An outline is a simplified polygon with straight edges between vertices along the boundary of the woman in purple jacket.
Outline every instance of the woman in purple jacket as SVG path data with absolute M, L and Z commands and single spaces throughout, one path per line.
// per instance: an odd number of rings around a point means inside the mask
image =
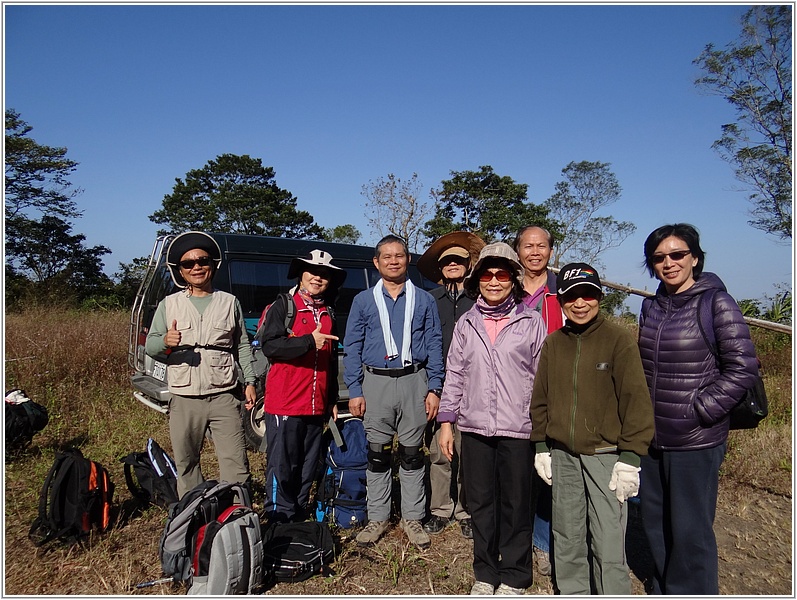
M 654 560 L 653 594 L 718 595 L 718 557 L 713 525 L 717 502 L 719 469 L 724 457 L 729 428 L 728 413 L 753 383 L 757 362 L 748 327 L 738 306 L 717 275 L 703 271 L 705 255 L 700 245 L 698 232 L 693 226 L 679 223 L 660 227 L 649 235 L 644 245 L 645 265 L 650 274 L 661 280 L 655 298 L 644 300 L 640 317 L 639 346 L 654 409 L 655 435 L 647 456 L 642 457 L 640 494 L 644 526 Z M 698 311 L 703 302 L 709 303 L 719 360 L 714 355 L 702 332 Z
M 498 242 L 484 247 L 471 274 L 465 281 L 465 291 L 477 301 L 456 323 L 447 359 L 447 372 L 437 420 L 441 423 L 439 442 L 442 451 L 450 461 L 454 450 L 452 423 L 456 423 L 462 434 L 462 463 L 465 492 L 473 524 L 475 582 L 471 595 L 522 594 L 532 583 L 532 513 L 529 508 L 533 467 L 533 450 L 529 438 L 531 430 L 529 406 L 541 348 L 546 335 L 545 325 L 539 314 L 521 303 L 523 270 L 516 253 L 506 244 Z

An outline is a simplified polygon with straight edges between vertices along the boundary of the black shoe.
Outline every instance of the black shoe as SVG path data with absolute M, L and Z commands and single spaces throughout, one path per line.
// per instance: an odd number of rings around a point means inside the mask
M 466 518 L 459 521 L 460 525 L 461 532 L 463 537 L 467 539 L 473 539 L 472 522 L 470 518 Z
M 440 532 L 447 527 L 450 521 L 446 518 L 434 515 L 432 515 L 429 519 L 423 526 L 424 531 L 431 534 L 436 534 Z

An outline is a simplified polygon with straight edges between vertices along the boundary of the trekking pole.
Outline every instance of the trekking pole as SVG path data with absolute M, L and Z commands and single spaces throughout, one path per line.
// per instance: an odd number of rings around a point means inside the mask
M 172 577 L 165 578 L 154 580 L 147 582 L 140 583 L 136 585 L 136 589 L 140 589 L 162 584 L 173 581 Z

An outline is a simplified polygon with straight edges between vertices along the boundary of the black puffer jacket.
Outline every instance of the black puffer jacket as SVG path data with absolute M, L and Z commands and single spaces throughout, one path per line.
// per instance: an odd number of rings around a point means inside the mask
M 655 433 L 652 447 L 664 450 L 694 450 L 717 446 L 727 439 L 729 424 L 727 414 L 752 384 L 758 367 L 754 348 L 747 325 L 737 304 L 727 292 L 723 283 L 715 274 L 703 272 L 694 285 L 681 293 L 670 295 L 661 284 L 653 301 L 645 301 L 640 319 L 639 342 L 641 357 L 654 407 Z M 714 296 L 714 328 L 720 359 L 719 365 L 704 339 L 698 323 L 698 300 L 700 295 L 712 288 L 718 289 Z

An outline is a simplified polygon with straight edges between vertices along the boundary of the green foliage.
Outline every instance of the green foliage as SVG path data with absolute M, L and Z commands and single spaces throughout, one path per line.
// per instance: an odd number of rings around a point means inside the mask
M 102 257 L 111 251 L 103 246 L 86 247 L 84 234 L 73 234 L 69 219 L 81 217 L 73 198 L 81 191 L 73 188 L 67 177 L 76 169 L 77 163 L 66 158 L 67 149 L 45 146 L 28 137 L 32 129 L 12 108 L 6 111 L 5 222 L 5 242 L 6 306 L 11 309 L 33 304 L 69 306 L 78 305 L 94 295 L 104 295 L 112 284 L 103 271 Z
M 760 300 L 750 299 L 743 299 L 738 302 L 738 304 L 742 312 L 743 316 L 751 318 L 760 318 L 761 312 L 761 304 Z
M 339 225 L 332 228 L 324 228 L 321 240 L 322 239 L 326 241 L 355 245 L 359 242 L 361 235 L 360 231 L 352 224 L 346 224 L 342 225 Z
M 297 210 L 295 197 L 289 192 L 278 187 L 274 181 L 275 173 L 273 167 L 264 167 L 261 160 L 244 155 L 223 154 L 208 162 L 203 168 L 189 171 L 184 180 L 177 178 L 172 193 L 164 196 L 162 208 L 148 217 L 155 223 L 168 225 L 169 230 L 160 230 L 159 234 L 196 230 L 296 238 L 318 238 L 324 233 L 308 212 Z
M 459 230 L 472 232 L 489 243 L 495 241 L 511 241 L 519 228 L 534 224 L 556 232 L 555 224 L 549 220 L 546 208 L 528 202 L 527 184 L 518 184 L 510 177 L 497 175 L 489 165 L 480 167 L 479 171 L 450 171 L 451 179 L 442 181 L 439 189 L 432 192 L 435 199 L 435 215 L 426 224 L 425 235 L 432 240 L 451 232 Z
M 752 205 L 750 225 L 782 239 L 792 239 L 792 5 L 755 5 L 743 15 L 740 38 L 723 50 L 717 50 L 710 43 L 693 63 L 699 66 L 704 73 L 694 81 L 698 87 L 726 99 L 735 109 L 738 122 L 722 125 L 722 137 L 712 145 L 720 156 L 734 167 L 736 177 L 751 190 L 750 200 Z
M 616 315 L 619 310 L 621 315 L 628 312 L 625 302 L 630 294 L 624 291 L 607 288 L 604 288 L 604 294 L 600 304 L 601 310 L 610 315 Z
M 622 190 L 608 163 L 582 161 L 569 163 L 562 171 L 563 180 L 556 184 L 556 193 L 544 203 L 549 217 L 558 224 L 554 250 L 554 266 L 558 267 L 572 261 L 583 261 L 598 267 L 602 265 L 599 256 L 607 249 L 618 246 L 636 230 L 634 223 L 617 221 L 612 216 L 597 216 L 598 212 L 604 207 L 615 202 L 620 198 Z
M 779 295 L 768 299 L 770 300 L 770 304 L 764 313 L 762 319 L 777 323 L 792 324 L 792 295 L 791 290 L 786 290 Z
M 80 215 L 73 198 L 82 191 L 74 188 L 67 178 L 79 164 L 66 158 L 67 148 L 41 145 L 27 135 L 34 129 L 20 118 L 20 114 L 11 108 L 5 111 L 5 217 L 7 223 L 27 214 L 30 219 L 35 212 L 67 218 L 74 218 Z

